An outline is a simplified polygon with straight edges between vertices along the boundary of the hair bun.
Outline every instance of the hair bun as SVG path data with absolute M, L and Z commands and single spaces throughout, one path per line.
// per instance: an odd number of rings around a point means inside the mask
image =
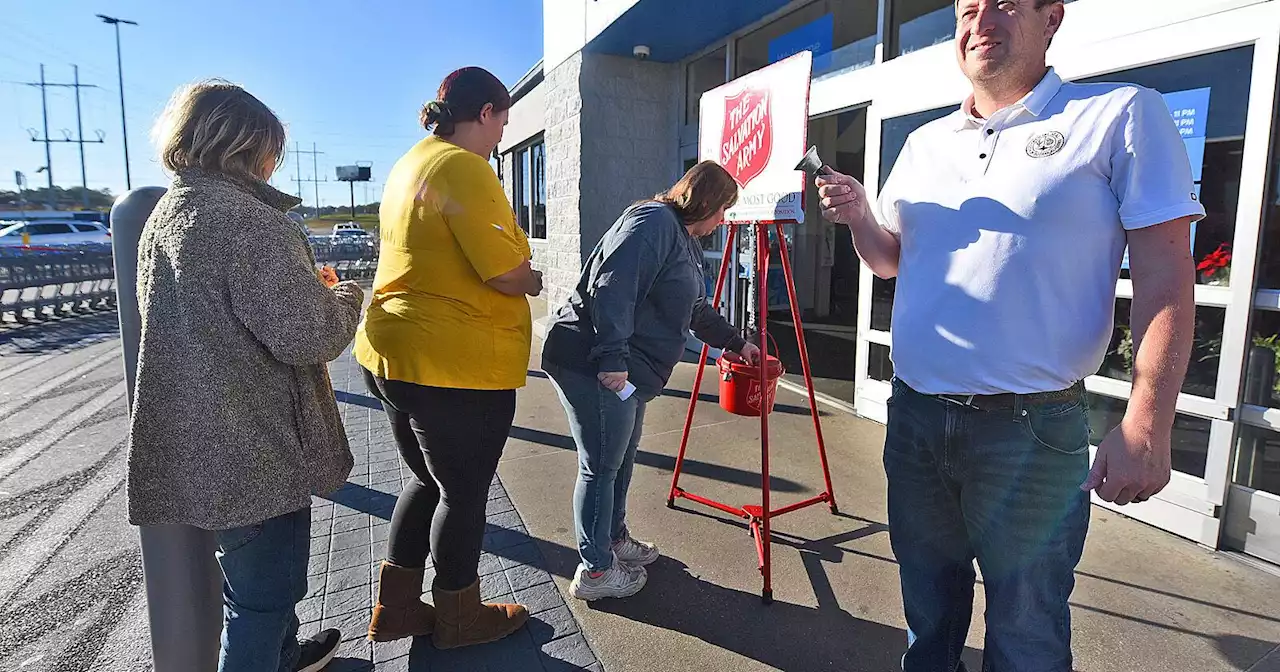
M 422 114 L 422 122 L 428 126 L 437 124 L 443 122 L 448 122 L 452 120 L 452 112 L 448 104 L 442 101 L 434 100 L 429 102 L 424 106 Z

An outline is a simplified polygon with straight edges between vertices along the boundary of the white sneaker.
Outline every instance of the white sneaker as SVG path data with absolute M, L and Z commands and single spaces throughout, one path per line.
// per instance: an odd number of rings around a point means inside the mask
M 642 567 L 629 565 L 620 561 L 615 556 L 615 561 L 609 570 L 599 577 L 592 577 L 584 564 L 579 565 L 569 589 L 570 595 L 575 598 L 586 601 L 608 598 L 624 598 L 632 596 L 639 592 L 647 582 L 647 571 Z
M 657 560 L 660 556 L 659 550 L 655 544 L 634 539 L 628 532 L 626 537 L 612 545 L 612 549 L 619 560 L 624 563 L 634 566 L 643 566 L 648 565 Z

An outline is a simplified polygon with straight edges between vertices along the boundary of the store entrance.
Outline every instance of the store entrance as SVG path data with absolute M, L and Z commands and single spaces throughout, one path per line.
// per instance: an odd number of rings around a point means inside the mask
M 815 388 L 818 393 L 852 405 L 855 396 L 858 299 L 860 263 L 853 246 L 849 228 L 823 221 L 816 188 L 811 181 L 806 191 L 806 215 L 804 224 L 784 226 Z M 862 180 L 865 163 L 866 110 L 861 108 L 834 115 L 811 119 L 808 130 L 809 144 L 816 145 L 824 162 L 836 170 Z M 803 385 L 804 381 L 776 239 L 771 241 L 772 252 L 767 284 L 769 296 L 769 332 L 775 340 L 791 382 Z

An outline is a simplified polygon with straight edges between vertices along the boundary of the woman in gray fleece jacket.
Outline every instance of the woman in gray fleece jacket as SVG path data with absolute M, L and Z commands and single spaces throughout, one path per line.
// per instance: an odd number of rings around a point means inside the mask
M 163 165 L 176 176 L 145 225 L 139 245 L 137 288 L 142 327 L 129 448 L 128 509 L 134 525 L 185 524 L 216 531 L 217 557 L 224 574 L 225 615 L 219 672 L 314 672 L 323 668 L 335 654 L 341 635 L 334 629 L 299 643 L 295 606 L 307 593 L 311 496 L 331 492 L 345 482 L 353 463 L 326 368 L 352 341 L 364 296 L 358 285 L 318 277 L 309 242 L 285 212 L 300 202 L 266 184 L 285 150 L 284 126 L 266 106 L 238 86 L 214 80 L 185 88 L 176 93 L 156 130 Z
M 727 171 L 712 161 L 695 165 L 669 191 L 627 209 L 603 237 L 587 261 L 574 294 L 552 317 L 543 353 L 543 367 L 554 383 L 566 412 L 579 455 L 578 477 L 574 494 L 575 531 L 582 560 L 570 585 L 570 595 L 583 600 L 630 596 L 642 589 L 648 579 L 644 567 L 660 556 L 655 545 L 632 538 L 626 524 L 626 501 L 647 403 L 661 393 L 685 349 L 686 335 L 691 330 L 711 346 L 739 352 L 749 361 L 757 361 L 759 348 L 747 342 L 706 300 L 701 248 L 696 239 L 713 233 L 737 199 L 739 187 Z

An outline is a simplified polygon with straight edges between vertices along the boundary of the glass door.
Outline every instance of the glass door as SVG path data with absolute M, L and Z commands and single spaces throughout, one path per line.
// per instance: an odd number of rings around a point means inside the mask
M 853 247 L 851 233 L 847 227 L 830 224 L 822 218 L 816 186 L 810 181 L 805 193 L 806 215 L 804 224 L 784 226 L 785 241 L 771 240 L 770 266 L 765 283 L 769 296 L 769 330 L 776 343 L 787 371 L 786 378 L 797 385 L 805 384 L 778 246 L 784 242 L 788 247 L 815 390 L 820 394 L 847 405 L 853 405 L 855 396 L 858 305 L 860 262 Z M 836 170 L 862 180 L 865 163 L 867 116 L 865 107 L 809 120 L 808 144 L 816 146 L 823 161 Z

